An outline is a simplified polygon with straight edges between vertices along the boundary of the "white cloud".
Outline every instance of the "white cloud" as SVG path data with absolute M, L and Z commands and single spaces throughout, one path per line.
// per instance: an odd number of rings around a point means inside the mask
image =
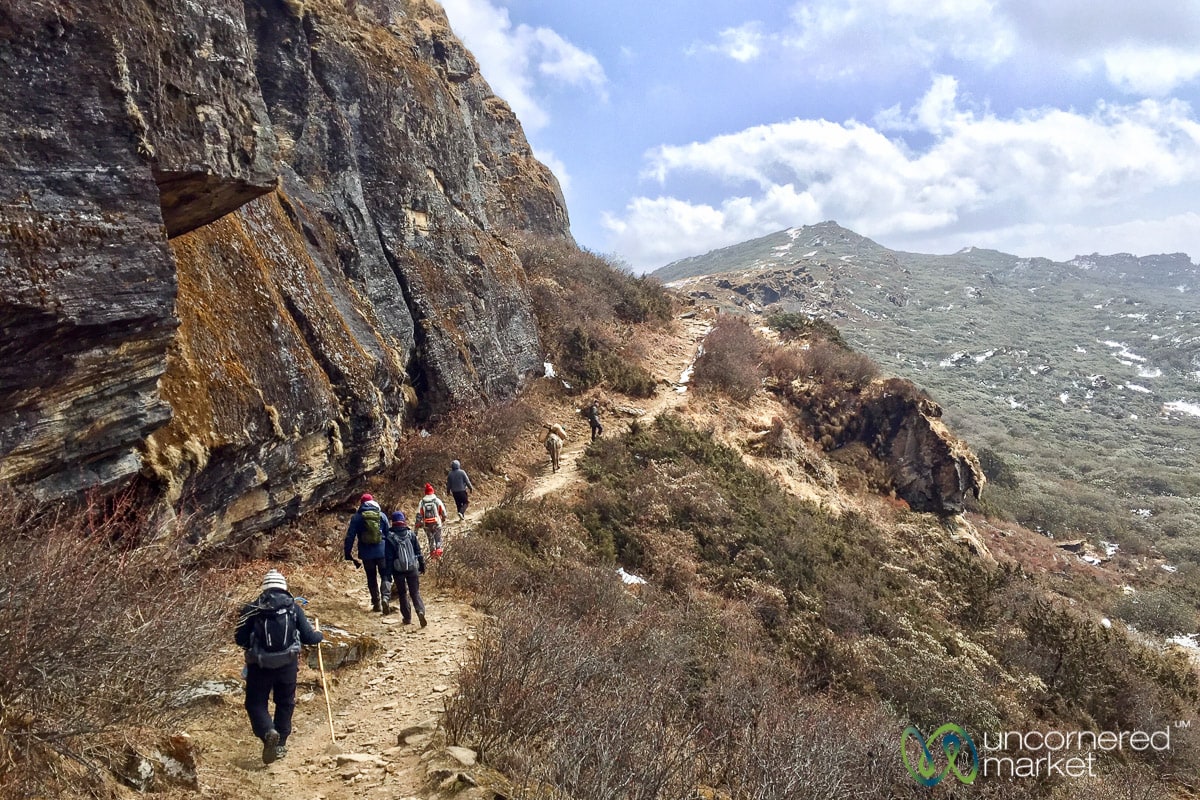
M 796 5 L 791 11 L 792 27 L 780 36 L 786 46 L 809 61 L 809 66 L 816 74 L 831 77 L 870 73 L 882 69 L 893 70 L 908 66 L 932 66 L 943 56 L 990 65 L 999 63 L 1011 55 L 1015 47 L 1011 26 L 1004 24 L 992 0 L 819 0 Z
M 946 60 L 992 68 L 1015 62 L 1064 71 L 1100 74 L 1123 92 L 1144 96 L 1163 96 L 1200 78 L 1200 60 L 1194 44 L 1200 39 L 1200 4 L 1175 0 L 1145 0 L 1136 4 L 1125 0 L 1020 0 L 809 0 L 792 6 L 787 27 L 771 32 L 757 21 L 721 31 L 715 43 L 693 46 L 690 52 L 713 51 L 743 62 L 761 57 L 771 47 L 791 54 L 809 74 L 825 80 L 892 75 L 911 68 L 946 69 Z
M 1103 61 L 1108 79 L 1115 86 L 1128 93 L 1155 96 L 1165 96 L 1181 85 L 1192 82 L 1200 73 L 1200 55 L 1193 50 L 1186 51 L 1168 47 L 1140 47 L 1124 46 L 1104 52 Z
M 540 80 L 590 89 L 606 100 L 607 79 L 602 66 L 596 57 L 574 45 L 549 28 L 521 24 L 514 27 L 507 11 L 487 0 L 443 0 L 442 4 L 456 34 L 477 58 L 483 75 L 495 93 L 509 104 L 527 130 L 544 128 L 551 120 L 539 96 L 543 89 Z
M 1009 249 L 1014 241 L 1043 242 L 1055 232 L 1074 227 L 1088 230 L 1094 243 L 1076 252 L 1092 252 L 1107 238 L 1096 234 L 1106 214 L 1145 221 L 1110 227 L 1111 236 L 1162 233 L 1170 227 L 1154 217 L 1154 194 L 1196 184 L 1200 169 L 1200 125 L 1185 102 L 1148 100 L 1128 105 L 1102 104 L 1089 113 L 1048 109 L 1025 110 L 1007 118 L 961 105 L 953 78 L 939 77 L 912 110 L 891 109 L 884 119 L 922 133 L 920 150 L 863 123 L 796 119 L 680 146 L 661 146 L 648 153 L 644 176 L 664 186 L 677 177 L 699 177 L 728 186 L 726 199 L 704 203 L 668 198 L 633 198 L 620 218 L 611 215 L 604 221 L 623 254 L 636 266 L 647 266 L 786 227 L 832 218 L 867 236 L 928 241 L 958 239 L 957 248 L 969 244 Z M 1200 252 L 1194 217 L 1173 218 L 1191 238 L 1177 249 Z M 1005 229 L 1004 242 L 988 242 L 980 230 Z M 1061 255 L 1062 241 L 1037 255 Z M 1163 252 L 1162 243 L 1140 252 Z
M 753 21 L 736 27 L 726 28 L 719 32 L 716 44 L 695 44 L 687 50 L 688 54 L 694 54 L 700 52 L 715 52 L 742 63 L 753 61 L 762 56 L 764 48 L 771 40 L 762 32 L 762 23 Z

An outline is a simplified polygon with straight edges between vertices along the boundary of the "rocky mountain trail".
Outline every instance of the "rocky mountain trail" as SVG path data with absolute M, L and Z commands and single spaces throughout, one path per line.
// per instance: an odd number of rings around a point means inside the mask
M 485 615 L 439 580 L 438 564 L 434 561 L 420 583 L 429 626 L 404 625 L 399 614 L 373 614 L 363 573 L 346 562 L 328 560 L 296 565 L 276 564 L 287 576 L 292 593 L 307 600 L 306 614 L 339 639 L 355 642 L 359 649 L 344 665 L 328 645 L 324 653 L 333 738 L 315 655 L 301 665 L 293 727 L 285 757 L 269 765 L 261 763 L 261 745 L 252 733 L 242 705 L 241 651 L 231 643 L 219 643 L 210 662 L 197 668 L 197 682 L 221 687 L 205 700 L 194 701 L 195 712 L 184 726 L 196 755 L 196 785 L 204 798 L 284 797 L 344 800 L 363 798 L 430 798 L 452 793 L 459 797 L 486 796 L 482 789 L 472 788 L 486 773 L 469 750 L 445 746 L 438 719 L 456 688 L 456 677 L 484 623 Z M 606 436 L 616 434 L 627 419 L 649 420 L 686 402 L 686 373 L 712 320 L 692 314 L 655 342 L 653 370 L 662 387 L 651 399 L 606 403 L 602 418 Z M 561 417 L 570 434 L 556 473 L 545 458 L 531 477 L 525 493 L 534 498 L 567 491 L 580 480 L 578 463 L 590 439 L 587 423 L 564 402 L 542 410 L 547 418 Z M 486 486 L 471 507 L 466 522 L 456 521 L 452 506 L 444 544 L 450 550 L 502 496 L 498 486 Z M 344 516 L 315 515 L 312 522 L 324 543 L 339 542 L 345 525 Z M 249 600 L 257 586 L 247 584 L 242 592 Z M 196 790 L 181 790 L 180 797 L 197 797 Z
M 712 317 L 690 314 L 678 319 L 678 332 L 655 343 L 655 358 L 652 369 L 662 388 L 652 397 L 642 400 L 624 400 L 618 403 L 601 403 L 601 421 L 604 426 L 604 435 L 614 435 L 623 426 L 634 420 L 651 421 L 666 411 L 678 408 L 686 402 L 690 368 L 698 355 L 700 343 L 712 326 Z M 548 456 L 543 459 L 544 470 L 535 476 L 527 493 L 535 499 L 559 492 L 579 480 L 578 462 L 591 440 L 589 427 L 577 409 L 564 408 L 549 410 L 558 414 L 550 421 L 564 423 L 568 434 L 561 454 L 559 471 L 551 470 Z

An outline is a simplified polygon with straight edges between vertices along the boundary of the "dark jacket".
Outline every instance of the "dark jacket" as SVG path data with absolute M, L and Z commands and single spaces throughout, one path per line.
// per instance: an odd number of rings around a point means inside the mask
M 409 536 L 418 564 L 419 573 L 425 573 L 425 561 L 417 535 L 412 531 L 406 523 L 393 523 L 392 530 L 393 534 L 405 535 Z M 385 571 L 390 574 L 393 570 L 393 562 L 398 555 L 397 548 L 389 536 L 386 540 L 386 556 Z
M 272 612 L 290 605 L 295 609 L 296 625 L 301 644 L 314 645 L 323 641 L 323 633 L 315 630 L 307 619 L 301 607 L 295 603 L 292 595 L 284 589 L 267 589 L 254 602 L 244 605 L 240 612 L 235 633 L 235 643 L 244 649 L 251 648 L 252 621 L 257 614 L 262 611 Z
M 358 558 L 363 559 L 380 559 L 385 557 L 385 550 L 384 541 L 389 528 L 387 517 L 382 512 L 378 503 L 374 501 L 369 501 L 362 504 L 350 520 L 347 530 L 344 543 L 344 558 L 349 560 L 355 539 L 358 538 Z M 366 523 L 363 517 L 363 511 L 373 511 L 380 514 L 381 541 L 376 544 L 367 544 L 361 541 L 361 535 L 366 529 Z
M 466 471 L 460 467 L 452 470 L 448 473 L 447 484 L 447 489 L 452 495 L 456 492 L 469 491 L 473 491 L 474 488 Z

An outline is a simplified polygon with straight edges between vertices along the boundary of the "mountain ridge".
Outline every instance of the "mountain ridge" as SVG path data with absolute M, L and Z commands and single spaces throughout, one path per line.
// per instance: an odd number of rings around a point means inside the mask
M 1193 270 L 1198 266 L 1186 252 L 1163 253 L 1140 256 L 1122 252 L 1103 255 L 1097 252 L 1077 255 L 1070 260 L 1058 262 L 1042 257 L 1024 257 L 998 250 L 968 245 L 951 254 L 927 254 L 888 248 L 831 220 L 814 224 L 788 228 L 735 244 L 676 260 L 647 272 L 665 283 L 722 270 L 714 268 L 715 263 L 735 260 L 743 249 L 757 249 L 769 241 L 774 246 L 783 247 L 782 237 L 786 236 L 793 242 L 798 238 L 809 236 L 832 236 L 844 242 L 865 245 L 864 249 L 876 249 L 881 253 L 891 253 L 928 258 L 948 258 L 963 257 L 1000 258 L 1035 262 L 1048 261 L 1087 269 L 1102 265 L 1115 270 L 1119 265 L 1136 266 L 1140 268 L 1166 266 L 1182 270 Z

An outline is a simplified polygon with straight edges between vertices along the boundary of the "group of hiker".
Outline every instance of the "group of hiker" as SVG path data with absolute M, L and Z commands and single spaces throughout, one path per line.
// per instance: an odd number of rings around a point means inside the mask
M 388 518 L 371 494 L 363 494 L 358 508 L 349 522 L 344 542 L 344 559 L 364 570 L 373 612 L 392 613 L 391 592 L 394 584 L 404 624 L 411 624 L 414 609 L 423 628 L 426 624 L 425 609 L 419 591 L 419 575 L 426 571 L 425 558 L 415 532 L 409 527 L 407 517 L 403 511 L 396 511 Z M 436 534 L 429 532 L 431 557 L 441 556 L 440 531 Z M 357 559 L 351 554 L 357 539 Z M 433 495 L 432 486 L 427 484 L 427 495 Z
M 301 645 L 319 645 L 324 635 L 307 620 L 299 600 L 290 594 L 285 576 L 271 568 L 262 581 L 257 599 L 241 608 L 234 640 L 245 651 L 246 708 L 254 735 L 263 742 L 262 760 L 267 765 L 286 755 L 293 714 Z M 397 510 L 388 515 L 371 494 L 365 492 L 349 522 L 343 544 L 343 558 L 364 570 L 372 611 L 388 615 L 397 611 L 392 602 L 395 596 L 404 625 L 411 624 L 414 611 L 422 629 L 427 625 L 426 609 L 420 594 L 420 576 L 426 572 L 426 559 L 419 540 L 404 511 Z M 443 555 L 443 527 L 447 518 L 447 509 L 431 483 L 426 483 L 415 513 L 415 527 L 425 529 L 430 559 Z M 446 491 L 453 497 L 459 521 L 465 520 L 473 484 L 458 460 L 453 460 L 447 476 Z M 566 433 L 560 424 L 547 424 L 546 446 L 556 471 Z M 588 421 L 593 443 L 603 432 L 597 399 L 581 412 Z M 273 694 L 275 706 L 273 715 L 269 704 Z
M 262 581 L 258 598 L 242 607 L 235 632 L 235 643 L 244 649 L 246 689 L 245 706 L 255 736 L 263 742 L 262 760 L 267 765 L 286 755 L 286 739 L 290 736 L 301 645 L 319 645 L 324 635 L 307 621 L 299 601 L 289 593 L 285 576 L 271 568 Z M 388 516 L 371 494 L 365 493 L 349 522 L 343 545 L 343 558 L 364 570 L 373 613 L 394 614 L 393 590 L 404 625 L 411 624 L 414 611 L 422 629 L 427 625 L 426 609 L 420 594 L 419 576 L 426 572 L 426 560 L 419 541 L 404 512 L 397 509 Z M 443 555 L 443 526 L 447 517 L 446 507 L 428 482 L 416 511 L 416 526 L 425 530 L 431 559 Z M 454 499 L 459 520 L 465 520 L 473 484 L 458 460 L 452 461 L 446 487 Z M 273 694 L 275 707 L 272 715 L 269 704 Z M 351 554 L 357 542 L 357 559 Z

